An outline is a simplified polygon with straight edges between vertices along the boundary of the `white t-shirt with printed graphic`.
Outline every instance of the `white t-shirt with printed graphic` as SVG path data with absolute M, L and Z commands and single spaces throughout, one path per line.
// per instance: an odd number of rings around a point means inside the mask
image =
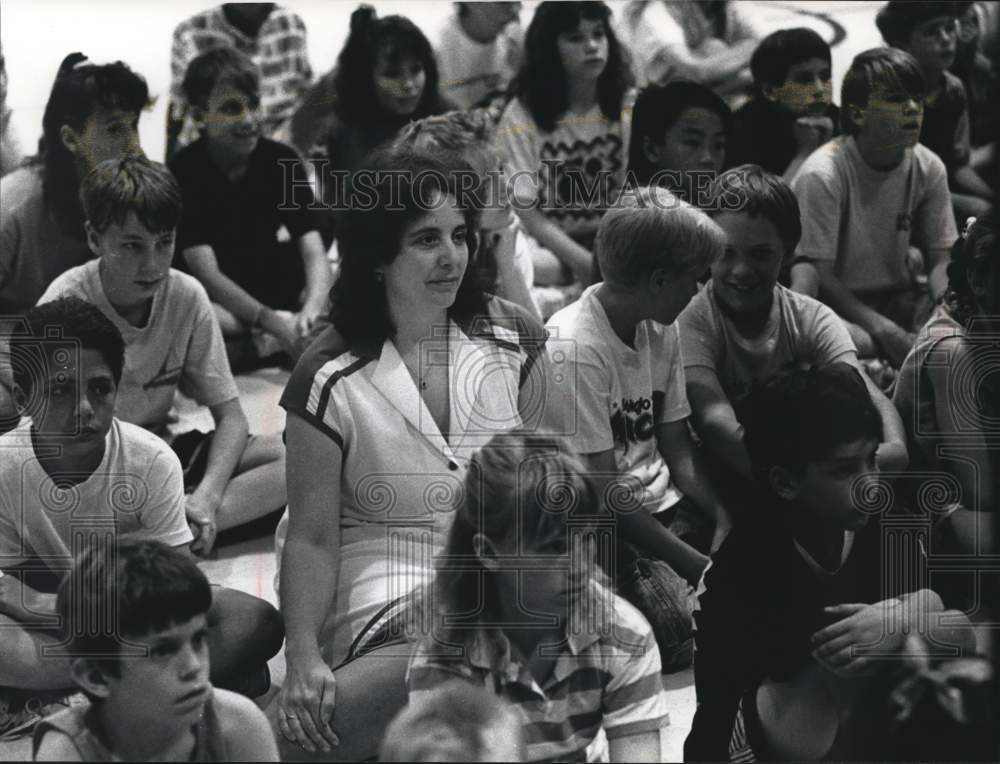
M 626 95 L 620 120 L 609 121 L 597 103 L 585 114 L 561 115 L 551 132 L 542 131 L 526 107 L 516 97 L 507 105 L 497 129 L 497 139 L 504 156 L 512 196 L 521 210 L 537 201 L 544 215 L 577 241 L 595 235 L 604 208 L 616 201 L 624 186 L 628 160 L 628 146 L 634 93 Z
M 657 447 L 655 432 L 658 425 L 687 419 L 691 412 L 686 393 L 682 355 L 676 324 L 667 326 L 648 320 L 637 325 L 634 346 L 630 348 L 615 334 L 596 293 L 601 284 L 588 287 L 579 300 L 554 314 L 547 325 L 553 340 L 571 341 L 575 359 L 575 379 L 565 387 L 568 405 L 576 407 L 569 419 L 577 424 L 572 444 L 580 454 L 592 454 L 614 449 L 616 465 L 620 474 L 651 471 L 661 477 L 650 484 L 663 487 L 657 493 L 647 492 L 642 503 L 651 512 L 661 511 L 676 503 L 681 494 L 669 481 L 667 467 Z
M 210 407 L 238 397 L 238 390 L 231 372 L 220 327 L 204 287 L 190 275 L 171 269 L 168 277 L 154 296 L 149 318 L 142 328 L 133 327 L 114 309 L 104 292 L 99 273 L 99 259 L 62 273 L 48 288 L 38 302 L 47 302 L 62 296 L 73 295 L 95 304 L 118 328 L 126 343 L 125 365 L 119 386 L 115 415 L 122 420 L 143 426 L 161 435 L 165 435 L 176 389 L 202 405 Z

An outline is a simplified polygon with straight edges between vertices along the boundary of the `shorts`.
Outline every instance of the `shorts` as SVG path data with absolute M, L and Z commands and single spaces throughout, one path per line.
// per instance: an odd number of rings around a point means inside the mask
M 215 431 L 207 432 L 192 430 L 179 435 L 171 442 L 171 447 L 180 459 L 183 472 L 184 489 L 186 494 L 191 493 L 196 489 L 204 476 L 207 466 L 210 447 Z

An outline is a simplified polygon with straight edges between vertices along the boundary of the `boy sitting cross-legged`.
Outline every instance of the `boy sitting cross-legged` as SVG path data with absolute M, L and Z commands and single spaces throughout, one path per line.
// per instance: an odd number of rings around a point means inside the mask
M 175 393 L 178 389 L 210 409 L 216 426 L 214 432 L 190 431 L 171 440 L 184 466 L 187 516 L 196 537 L 191 549 L 200 555 L 209 553 L 217 532 L 248 522 L 287 503 L 284 473 L 285 451 L 279 434 L 248 436 L 248 425 L 228 363 L 219 325 L 205 290 L 193 277 L 172 269 L 175 229 L 181 214 L 181 194 L 175 179 L 165 167 L 138 156 L 104 162 L 84 178 L 81 190 L 89 246 L 98 258 L 65 272 L 50 285 L 40 302 L 71 294 L 95 304 L 121 332 L 127 347 L 115 412 L 120 420 L 137 424 L 169 439 L 168 426 Z
M 574 446 L 605 479 L 628 474 L 641 486 L 641 511 L 616 513 L 621 537 L 647 556 L 667 563 L 685 579 L 696 583 L 707 561 L 705 554 L 681 540 L 667 526 L 687 513 L 690 502 L 707 521 L 704 525 L 715 527 L 714 549 L 728 528 L 728 516 L 706 478 L 688 430 L 689 409 L 676 327 L 670 325 L 695 293 L 699 276 L 723 247 L 723 234 L 707 215 L 661 188 L 639 187 L 631 207 L 626 202 L 606 212 L 597 234 L 597 250 L 604 281 L 586 289 L 580 300 L 556 313 L 547 324 L 552 335 L 575 344 L 575 363 L 562 412 L 574 436 Z
M 232 341 L 234 364 L 246 353 L 266 357 L 278 349 L 296 359 L 317 320 L 324 319 L 332 276 L 312 208 L 314 200 L 302 163 L 292 148 L 260 136 L 260 75 L 255 63 L 234 48 L 222 47 L 203 53 L 189 64 L 182 86 L 202 137 L 173 156 L 170 166 L 182 189 L 186 211 L 177 236 L 184 264 L 204 285 L 216 308 L 224 337 Z
M 68 662 L 57 635 L 53 635 L 56 588 L 79 552 L 93 538 L 110 536 L 116 541 L 156 540 L 186 552 L 193 537 L 185 517 L 183 480 L 177 455 L 157 436 L 113 416 L 126 347 L 115 325 L 96 307 L 75 297 L 65 297 L 30 309 L 26 315 L 27 330 L 10 336 L 15 398 L 23 417 L 20 426 L 0 437 L 0 573 L 0 629 L 4 637 L 0 655 L 0 713 L 1 734 L 31 718 L 15 719 L 18 711 L 4 701 L 10 687 L 23 691 L 64 690 L 72 685 Z M 214 684 L 252 694 L 262 693 L 267 660 L 279 650 L 284 634 L 279 613 L 264 600 L 229 589 L 216 587 L 208 619 L 208 639 L 214 654 L 212 677 Z
M 678 316 L 687 390 L 694 426 L 715 464 L 722 468 L 720 482 L 738 496 L 752 474 L 735 408 L 753 384 L 789 364 L 809 366 L 841 361 L 859 366 L 855 345 L 841 319 L 827 305 L 777 284 L 781 268 L 793 255 L 801 235 L 799 206 L 792 191 L 782 179 L 754 165 L 743 165 L 721 174 L 711 186 L 708 206 L 714 221 L 726 236 L 725 248 L 711 263 L 711 280 Z M 883 470 L 902 471 L 907 464 L 904 427 L 892 404 L 873 382 L 866 382 L 882 423 L 878 459 Z
M 973 650 L 975 641 L 964 614 L 946 608 L 935 591 L 907 589 L 906 584 L 927 575 L 924 548 L 910 526 L 896 530 L 880 517 L 877 450 L 881 422 L 861 373 L 853 365 L 835 363 L 818 368 L 789 370 L 761 382 L 749 396 L 744 414 L 745 439 L 763 504 L 754 508 L 755 522 L 737 524 L 716 553 L 703 578 L 695 621 L 695 679 L 697 707 L 684 752 L 686 761 L 746 760 L 748 745 L 757 760 L 879 760 L 885 758 L 888 721 L 882 714 L 892 683 L 892 668 L 899 668 L 907 634 L 919 631 L 941 650 Z
M 210 659 L 207 638 L 207 613 L 213 597 L 207 579 L 189 556 L 152 540 L 110 548 L 99 544 L 86 550 L 60 588 L 56 607 L 66 636 L 74 680 L 90 701 L 59 712 L 41 721 L 34 731 L 34 760 L 43 761 L 175 760 L 180 761 L 278 761 L 277 748 L 263 714 L 252 701 L 229 691 L 212 688 L 209 678 Z

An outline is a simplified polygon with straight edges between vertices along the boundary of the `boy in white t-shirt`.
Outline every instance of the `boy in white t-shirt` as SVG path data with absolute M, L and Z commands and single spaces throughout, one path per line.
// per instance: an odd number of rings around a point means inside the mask
M 707 480 L 690 437 L 687 420 L 691 412 L 685 394 L 684 371 L 676 329 L 671 324 L 696 291 L 697 279 L 723 246 L 723 234 L 707 216 L 660 188 L 639 188 L 634 198 L 636 207 L 622 205 L 607 212 L 598 231 L 597 245 L 604 281 L 588 288 L 577 302 L 554 314 L 547 326 L 554 337 L 575 342 L 575 367 L 571 384 L 566 385 L 563 414 L 576 424 L 573 445 L 605 481 L 632 475 L 631 486 L 642 485 L 639 511 L 615 511 L 621 537 L 647 556 L 665 561 L 688 581 L 697 582 L 707 561 L 706 555 L 688 545 L 666 527 L 676 513 L 665 511 L 679 501 L 678 489 L 715 523 L 714 549 L 728 529 L 728 517 Z
M 11 735 L 37 718 L 39 693 L 64 690 L 72 685 L 69 664 L 56 629 L 54 591 L 77 555 L 88 545 L 152 539 L 186 552 L 192 536 L 185 520 L 181 465 L 169 447 L 152 433 L 113 417 L 125 356 L 125 343 L 113 323 L 96 306 L 72 296 L 32 308 L 25 316 L 26 329 L 10 335 L 15 400 L 23 417 L 20 427 L 0 437 L 0 574 L 0 630 L 4 637 L 0 655 L 0 735 Z M 259 695 L 267 661 L 280 648 L 284 636 L 279 613 L 264 600 L 225 588 L 216 588 L 207 624 L 213 656 L 212 682 L 219 686 Z
M 516 20 L 521 8 L 521 2 L 456 2 L 454 12 L 441 28 L 437 38 L 435 52 L 438 64 L 440 89 L 443 96 L 462 110 L 488 105 L 492 99 L 504 95 L 510 82 L 517 73 L 521 55 L 521 29 Z
M 798 204 L 789 186 L 780 178 L 755 165 L 743 165 L 726 172 L 714 181 L 709 196 L 713 219 L 727 236 L 724 250 L 711 264 L 711 281 L 685 308 L 678 318 L 692 420 L 706 450 L 723 466 L 727 490 L 751 478 L 749 458 L 735 409 L 754 383 L 788 366 L 816 366 L 841 361 L 860 368 L 857 351 L 843 322 L 828 306 L 777 284 L 780 268 L 794 253 L 802 231 Z M 904 427 L 892 404 L 867 375 L 863 375 L 881 420 L 883 436 L 878 451 L 880 469 L 902 471 L 907 465 Z
M 803 232 L 797 254 L 814 260 L 820 272 L 822 299 L 846 320 L 862 358 L 882 353 L 898 368 L 913 344 L 916 330 L 926 321 L 932 307 L 947 288 L 946 266 L 948 252 L 957 236 L 945 166 L 934 153 L 918 142 L 923 115 L 924 79 L 916 60 L 904 51 L 880 47 L 857 55 L 843 81 L 841 111 L 844 133 L 819 148 L 807 158 L 791 183 L 802 212 Z M 929 276 L 929 288 L 914 275 L 925 266 L 914 266 L 911 248 L 919 249 Z
M 115 416 L 168 438 L 169 415 L 177 389 L 210 409 L 216 427 L 213 432 L 190 431 L 171 440 L 184 468 L 187 518 L 196 537 L 191 549 L 200 555 L 210 552 L 218 531 L 243 524 L 285 505 L 284 448 L 279 434 L 248 436 L 248 425 L 228 362 L 218 320 L 203 286 L 194 278 L 170 268 L 174 253 L 174 234 L 181 212 L 181 193 L 176 181 L 166 168 L 141 156 L 102 163 L 84 179 L 81 188 L 89 246 L 98 258 L 61 274 L 46 290 L 39 303 L 70 293 L 93 303 L 114 323 L 126 341 L 126 357 Z

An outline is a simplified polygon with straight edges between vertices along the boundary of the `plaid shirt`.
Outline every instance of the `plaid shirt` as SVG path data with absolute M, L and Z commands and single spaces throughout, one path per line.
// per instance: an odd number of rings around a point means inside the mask
M 411 659 L 407 679 L 411 702 L 419 702 L 419 695 L 458 677 L 493 688 L 508 702 L 521 722 L 526 761 L 555 760 L 567 761 L 588 759 L 588 748 L 603 728 L 608 739 L 657 730 L 670 723 L 661 678 L 659 653 L 650 625 L 639 612 L 620 597 L 594 583 L 592 591 L 605 617 L 594 624 L 587 617 L 588 628 L 570 629 L 565 641 L 560 645 L 553 670 L 541 687 L 524 665 L 511 655 L 511 644 L 500 629 L 476 632 L 465 645 L 461 656 L 445 655 L 449 650 L 428 637 L 421 641 Z
M 213 48 L 231 46 L 245 54 L 260 67 L 262 122 L 262 134 L 271 137 L 290 119 L 299 100 L 309 87 L 313 76 L 307 53 L 306 27 L 298 15 L 282 7 L 275 7 L 263 23 L 256 37 L 249 37 L 229 23 L 221 6 L 194 15 L 178 25 L 174 31 L 171 58 L 171 81 L 172 117 L 185 120 L 179 139 L 178 148 L 194 141 L 198 134 L 187 112 L 182 85 L 187 66 L 197 56 Z

